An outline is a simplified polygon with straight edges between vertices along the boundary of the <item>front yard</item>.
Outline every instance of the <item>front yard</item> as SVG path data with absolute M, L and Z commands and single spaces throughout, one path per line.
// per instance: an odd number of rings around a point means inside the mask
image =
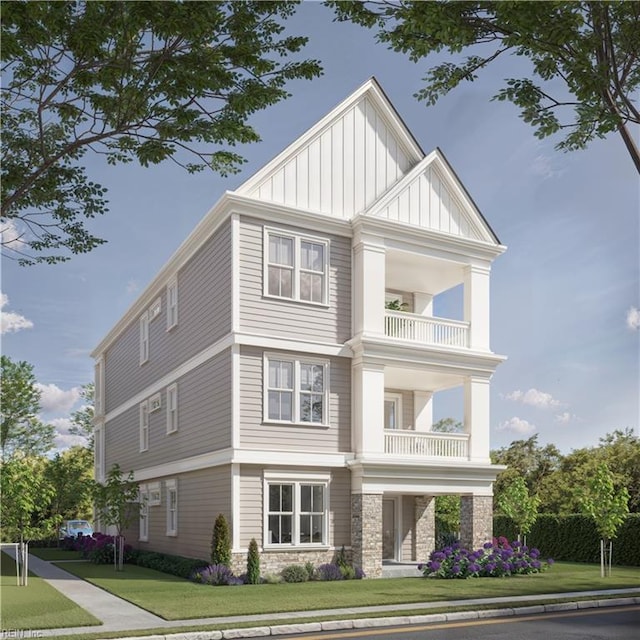
M 637 588 L 640 595 L 640 567 L 615 567 L 612 577 L 601 579 L 599 566 L 574 563 L 558 562 L 546 573 L 505 578 L 476 578 L 464 580 L 446 580 L 413 578 L 253 585 L 214 587 L 196 584 L 176 577 L 133 565 L 126 565 L 123 572 L 116 573 L 112 566 L 73 562 L 60 564 L 61 568 L 168 620 L 313 610 L 407 603 L 442 602 L 452 600 L 528 595 L 625 588 Z

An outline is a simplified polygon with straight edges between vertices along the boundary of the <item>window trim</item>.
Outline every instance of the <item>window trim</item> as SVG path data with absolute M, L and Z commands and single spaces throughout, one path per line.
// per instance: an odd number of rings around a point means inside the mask
M 330 428 L 330 409 L 329 405 L 330 399 L 330 360 L 302 355 L 295 355 L 272 352 L 264 352 L 263 357 L 263 424 L 271 424 L 323 428 Z M 292 414 L 292 420 L 277 420 L 269 417 L 269 363 L 273 360 L 293 363 Z M 301 393 L 300 386 L 300 369 L 302 364 L 319 365 L 323 367 L 323 379 L 324 383 L 323 398 L 323 414 L 321 422 L 301 421 L 300 416 L 300 397 Z
M 102 416 L 104 413 L 104 356 L 100 356 L 97 360 L 94 366 L 94 412 L 96 416 Z
M 150 346 L 149 331 L 150 320 L 148 311 L 146 311 L 139 317 L 139 334 L 140 344 L 139 342 L 140 352 L 139 354 L 140 358 L 139 364 L 142 365 L 149 361 Z
M 166 392 L 166 431 L 167 435 L 174 433 L 178 431 L 178 387 L 177 382 L 167 387 Z M 172 398 L 174 399 L 175 404 L 172 408 Z M 174 419 L 172 420 L 172 412 L 173 410 Z
M 161 505 L 162 495 L 161 482 L 157 481 L 159 482 L 147 483 L 148 497 L 148 506 L 152 507 Z M 157 494 L 157 497 L 154 495 Z
M 148 401 L 145 401 L 139 404 L 139 451 L 142 452 L 148 451 L 149 447 L 149 417 L 150 415 Z
M 148 485 L 142 483 L 139 487 L 139 503 L 140 507 L 139 514 L 139 533 L 138 540 L 144 542 L 148 541 L 149 537 L 149 490 Z
M 162 306 L 161 298 L 159 297 L 148 307 L 149 320 L 152 321 L 156 318 L 161 314 Z
M 159 392 L 152 396 L 148 399 L 149 409 L 149 413 L 152 413 L 161 409 L 162 406 L 161 395 Z
M 384 402 L 393 401 L 395 405 L 396 427 L 390 427 L 384 423 L 384 430 L 391 430 L 389 429 L 398 430 L 404 428 L 403 421 L 403 399 L 401 393 L 393 392 L 384 392 Z
M 330 239 L 275 227 L 263 226 L 263 297 L 275 300 L 286 301 L 322 307 L 329 308 L 329 269 Z M 292 293 L 291 297 L 277 295 L 269 293 L 269 239 L 272 234 L 293 239 Z M 303 300 L 300 296 L 300 274 L 305 271 L 301 266 L 301 244 L 304 240 L 316 244 L 324 245 L 322 301 Z
M 174 537 L 178 535 L 178 518 L 179 508 L 177 479 L 173 479 L 169 480 L 165 480 L 166 504 L 166 535 L 169 536 Z M 173 529 L 171 526 L 171 494 L 175 494 L 174 524 Z
M 331 473 L 310 473 L 291 471 L 273 471 L 265 470 L 263 474 L 263 549 L 277 550 L 294 549 L 325 549 L 330 548 L 329 536 L 330 532 L 329 524 L 330 508 L 330 491 Z M 271 543 L 269 537 L 269 486 L 288 484 L 294 485 L 293 496 L 292 527 L 292 543 Z M 303 543 L 299 542 L 300 530 L 299 524 L 301 513 L 301 489 L 302 485 L 323 485 L 323 500 L 324 498 L 322 542 L 315 542 Z
M 166 285 L 167 310 L 166 323 L 166 330 L 169 331 L 178 325 L 178 286 L 177 277 L 173 277 Z

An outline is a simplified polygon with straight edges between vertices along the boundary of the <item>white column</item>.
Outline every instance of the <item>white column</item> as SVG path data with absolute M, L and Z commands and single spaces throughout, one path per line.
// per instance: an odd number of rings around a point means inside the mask
M 378 244 L 375 240 L 358 241 L 354 246 L 353 299 L 354 311 L 354 335 L 365 334 L 384 335 L 385 281 L 385 249 L 381 240 Z
M 352 448 L 355 453 L 365 453 L 379 454 L 384 452 L 384 367 L 380 365 L 367 363 L 360 361 L 354 363 L 352 367 L 353 420 L 352 439 Z
M 430 431 L 433 423 L 433 414 L 432 405 L 433 393 L 426 391 L 414 391 L 414 427 L 416 431 Z
M 465 268 L 464 279 L 464 320 L 470 323 L 469 347 L 475 350 L 490 351 L 490 268 L 472 265 Z
M 474 377 L 465 378 L 464 387 L 464 431 L 470 435 L 469 450 L 469 457 L 471 461 L 482 463 L 490 462 L 489 454 L 490 448 L 490 379 Z
M 425 316 L 433 317 L 433 295 L 427 293 L 419 292 L 414 292 L 414 313 Z

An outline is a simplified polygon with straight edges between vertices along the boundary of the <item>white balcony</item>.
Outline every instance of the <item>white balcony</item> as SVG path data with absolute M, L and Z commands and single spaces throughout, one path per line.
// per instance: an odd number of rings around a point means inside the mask
M 411 313 L 385 310 L 385 336 L 412 343 L 460 348 L 469 348 L 469 323 L 447 319 L 419 315 Z
M 384 430 L 384 453 L 402 456 L 412 456 L 434 458 L 447 458 L 468 459 L 469 453 L 469 435 L 456 433 L 419 432 L 408 430 Z

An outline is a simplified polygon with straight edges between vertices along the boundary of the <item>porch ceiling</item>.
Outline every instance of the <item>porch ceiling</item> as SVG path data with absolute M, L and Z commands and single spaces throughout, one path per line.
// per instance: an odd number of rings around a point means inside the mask
M 462 265 L 458 263 L 421 256 L 407 252 L 388 248 L 386 255 L 386 280 L 385 285 L 388 289 L 404 291 L 414 291 L 428 293 L 435 295 L 462 283 L 464 274 Z
M 462 385 L 464 381 L 462 376 L 408 368 L 385 366 L 385 387 L 389 388 L 410 390 L 415 391 L 437 391 Z

